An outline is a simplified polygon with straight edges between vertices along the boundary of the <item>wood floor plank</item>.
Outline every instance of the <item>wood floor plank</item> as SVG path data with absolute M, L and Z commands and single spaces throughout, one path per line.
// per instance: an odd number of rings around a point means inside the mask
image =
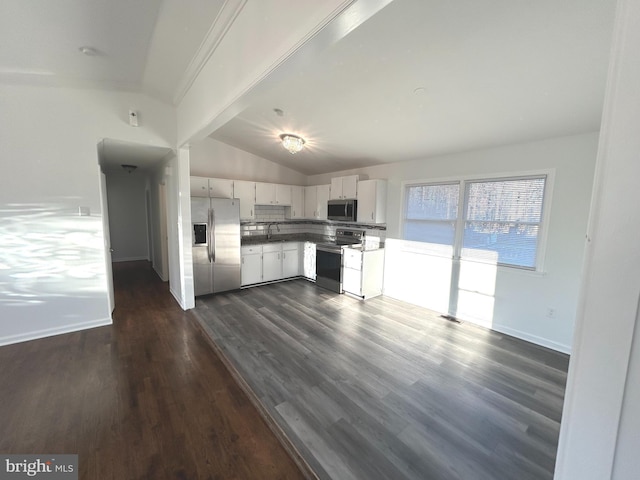
M 324 290 L 305 280 L 295 280 L 199 299 L 194 314 L 270 415 L 320 478 L 351 479 L 393 478 L 398 479 L 552 479 L 567 368 L 567 356 L 468 323 L 454 324 L 440 318 L 437 313 L 382 296 L 364 302 Z
M 181 309 L 146 261 L 114 265 L 116 307 L 113 325 L 12 345 L 0 347 L 0 431 L 0 451 L 4 453 L 42 454 L 68 453 L 79 454 L 79 479 L 252 479 L 301 479 L 305 477 L 217 355 L 192 314 Z M 237 334 L 229 328 L 223 333 L 230 339 Z M 262 365 L 262 357 L 256 356 L 256 365 Z

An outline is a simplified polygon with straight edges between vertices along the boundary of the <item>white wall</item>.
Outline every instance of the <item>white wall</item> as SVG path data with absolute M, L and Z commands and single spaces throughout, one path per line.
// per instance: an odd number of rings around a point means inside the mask
M 252 154 L 207 137 L 201 141 L 197 142 L 190 147 L 190 155 L 191 175 L 197 176 L 279 183 L 297 185 L 306 185 L 307 176 L 301 173 Z
M 452 266 L 437 259 L 407 253 L 395 239 L 400 238 L 401 219 L 402 183 L 406 181 L 431 180 L 478 176 L 489 177 L 544 169 L 554 171 L 554 183 L 551 202 L 551 212 L 543 274 L 502 267 L 492 272 L 485 272 L 491 284 L 482 286 L 492 294 L 486 300 L 494 303 L 477 308 L 479 315 L 474 318 L 462 315 L 466 319 L 527 340 L 565 352 L 570 351 L 576 308 L 589 206 L 598 138 L 597 133 L 587 134 L 449 155 L 420 160 L 347 171 L 337 174 L 310 176 L 309 184 L 326 184 L 332 176 L 357 173 L 373 178 L 388 178 L 387 217 L 388 260 L 385 275 L 385 294 L 441 311 L 448 305 L 447 273 Z M 556 318 L 547 318 L 546 307 L 554 307 Z M 412 278 L 411 271 L 421 275 L 432 272 L 426 279 Z M 405 270 L 404 265 L 422 265 L 424 269 Z
M 105 137 L 141 143 L 172 147 L 175 143 L 175 117 L 173 108 L 142 95 L 122 92 L 0 85 L 0 156 L 4 179 L 0 191 L 0 345 L 110 323 L 99 189 L 100 173 L 97 157 L 97 143 Z M 128 108 L 140 111 L 141 125 L 135 129 L 128 125 Z M 78 216 L 79 207 L 85 207 L 90 216 Z
M 107 173 L 106 177 L 107 185 L 107 194 L 109 217 L 109 225 L 112 253 L 112 261 L 117 262 L 149 259 L 149 244 L 147 231 L 146 190 L 147 178 L 141 170 L 130 173 Z
M 169 158 L 173 158 L 176 154 L 170 153 L 154 171 L 149 178 L 148 188 L 150 193 L 151 209 L 151 229 L 153 249 L 152 256 L 152 264 L 155 271 L 163 281 L 169 281 L 168 248 L 168 208 L 167 187 L 166 174 Z
M 572 357 L 570 363 L 560 436 L 555 478 L 562 480 L 594 480 L 607 479 L 624 480 L 638 477 L 640 469 L 640 331 L 639 324 L 640 272 L 640 250 L 637 245 L 640 234 L 640 190 L 637 185 L 640 174 L 638 125 L 640 121 L 640 0 L 621 0 L 618 4 L 612 55 L 602 124 L 588 246 Z

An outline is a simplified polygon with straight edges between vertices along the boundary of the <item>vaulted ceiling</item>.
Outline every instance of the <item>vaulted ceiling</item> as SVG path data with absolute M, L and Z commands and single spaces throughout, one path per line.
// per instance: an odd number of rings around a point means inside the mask
M 234 117 L 211 134 L 213 138 L 307 174 L 324 173 L 375 164 L 427 157 L 439 154 L 597 130 L 600 123 L 615 4 L 614 0 L 512 0 L 395 0 L 345 36 L 314 50 L 301 62 L 282 67 L 277 84 L 259 89 Z M 0 82 L 117 88 L 145 92 L 170 103 L 179 101 L 185 73 L 227 1 L 223 0 L 1 0 L 0 5 Z M 306 149 L 294 156 L 279 145 L 278 135 L 288 130 L 307 139 Z M 89 56 L 80 52 L 81 47 L 91 47 Z M 353 5 L 367 6 L 360 0 Z

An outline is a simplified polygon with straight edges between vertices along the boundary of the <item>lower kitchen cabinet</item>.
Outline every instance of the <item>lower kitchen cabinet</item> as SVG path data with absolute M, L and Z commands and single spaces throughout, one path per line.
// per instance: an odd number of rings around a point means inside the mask
M 265 244 L 263 247 L 263 262 L 262 267 L 263 271 L 262 278 L 262 282 L 267 282 L 282 279 L 282 244 Z
M 241 252 L 241 286 L 249 285 L 262 282 L 262 245 L 255 245 L 257 246 L 242 247 Z
M 301 242 L 285 242 L 283 243 L 270 243 L 242 247 L 241 286 L 245 286 L 301 276 L 301 264 L 300 260 Z
M 287 242 L 282 245 L 282 278 L 298 277 L 301 273 L 300 264 L 300 242 Z
M 364 299 L 377 296 L 382 293 L 384 261 L 384 249 L 378 249 L 369 251 L 353 248 L 345 248 L 343 252 L 343 265 L 342 274 L 344 291 Z

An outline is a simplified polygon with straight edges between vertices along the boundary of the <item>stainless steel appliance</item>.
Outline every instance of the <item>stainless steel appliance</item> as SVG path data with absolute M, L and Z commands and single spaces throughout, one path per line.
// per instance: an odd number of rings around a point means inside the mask
M 209 198 L 202 198 L 192 197 L 191 201 L 192 229 L 192 242 L 194 287 L 196 296 L 232 290 L 240 288 L 240 259 L 241 261 L 239 199 Z
M 338 293 L 342 293 L 342 264 L 343 248 L 347 246 L 360 244 L 364 241 L 365 231 L 352 229 L 336 229 L 336 239 L 334 243 L 321 243 L 316 246 L 316 285 Z
M 348 199 L 344 200 L 328 200 L 328 220 L 347 221 L 357 221 L 357 200 L 353 199 Z

